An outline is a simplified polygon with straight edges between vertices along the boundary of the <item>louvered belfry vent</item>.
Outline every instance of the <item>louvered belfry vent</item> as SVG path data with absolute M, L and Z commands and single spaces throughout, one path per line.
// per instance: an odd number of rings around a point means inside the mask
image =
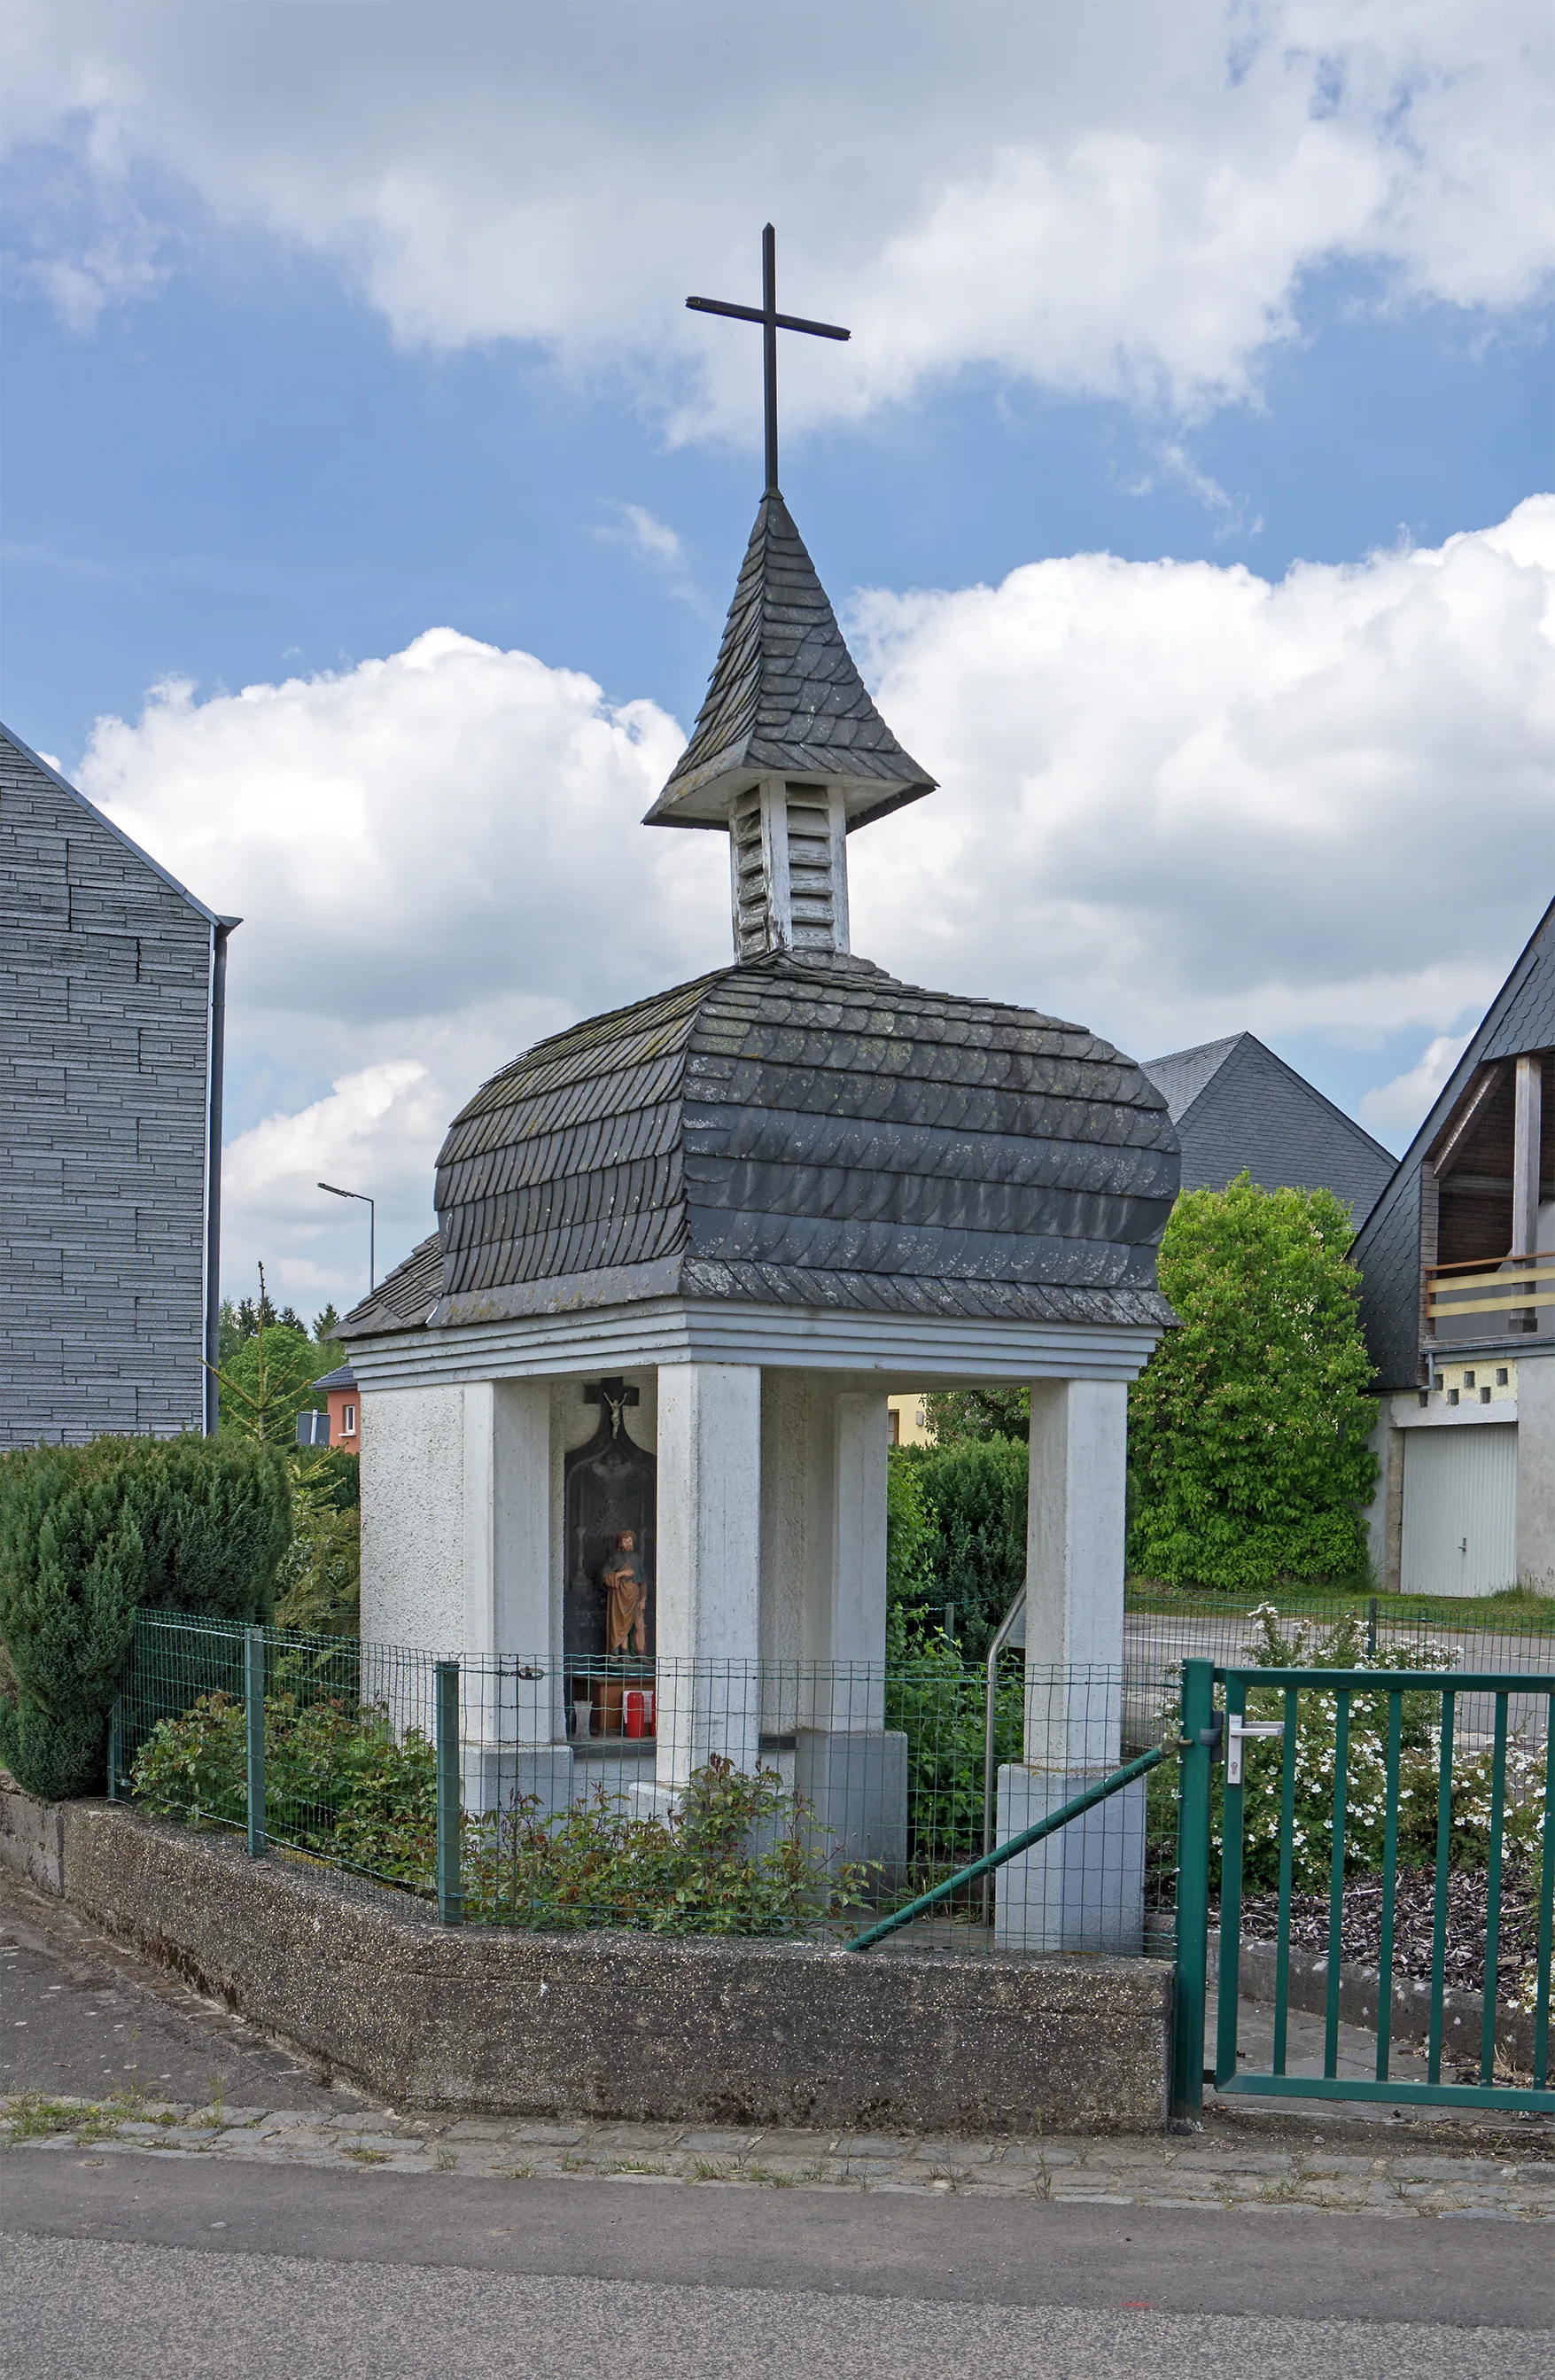
M 785 786 L 792 947 L 846 952 L 848 945 L 845 901 L 845 820 L 838 820 L 839 831 L 833 835 L 832 806 L 826 787 L 789 784 Z
M 846 823 L 842 794 L 832 788 L 771 778 L 761 781 L 735 801 L 730 811 L 732 906 L 736 953 L 742 960 L 787 950 L 844 955 L 849 948 L 845 847 Z
M 934 782 L 894 739 L 862 682 L 807 550 L 780 493 L 772 490 L 762 498 L 704 702 L 689 741 L 646 822 L 727 830 L 731 835 L 732 913 L 736 954 L 744 960 L 783 950 L 846 955 L 849 950 L 845 839 L 847 832 L 934 790 Z

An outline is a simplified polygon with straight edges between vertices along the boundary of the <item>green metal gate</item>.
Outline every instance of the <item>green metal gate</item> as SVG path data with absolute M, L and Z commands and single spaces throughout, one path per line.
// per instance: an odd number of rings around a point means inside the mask
M 1200 2112 L 1205 2082 L 1222 2093 L 1305 2098 L 1391 2100 L 1555 2112 L 1549 2070 L 1552 1925 L 1555 1914 L 1555 1674 L 1232 1667 L 1195 1659 L 1184 1663 L 1173 2115 L 1191 2119 Z M 1293 1886 L 1298 1844 L 1298 1742 L 1305 1716 L 1310 1742 L 1315 1712 L 1305 1697 L 1318 1696 L 1323 1732 L 1332 1726 L 1331 1790 L 1327 1794 L 1327 1965 L 1322 2075 L 1287 2072 Z M 1456 1786 L 1466 1743 L 1465 1706 L 1475 1729 L 1473 1756 L 1488 1789 L 1483 2018 L 1476 2080 L 1442 2081 L 1445 1979 Z M 1407 1739 L 1415 1795 L 1423 1774 L 1435 1779 L 1434 1891 L 1427 2082 L 1393 2074 L 1394 1889 L 1412 1833 L 1400 1802 Z M 1522 1743 L 1542 1746 L 1543 1776 L 1518 1809 L 1534 1878 L 1537 1923 L 1531 2080 L 1496 2082 L 1497 2022 L 1508 1809 L 1512 1706 Z M 1263 1737 L 1278 1746 L 1278 1868 L 1272 2055 L 1268 2071 L 1253 2071 L 1239 2059 L 1244 1867 L 1251 1815 L 1269 1842 L 1275 1777 L 1248 1780 L 1246 1745 Z M 1376 1846 L 1380 1816 L 1379 1935 L 1375 2075 L 1338 2074 L 1343 1888 L 1362 1827 Z M 1205 2067 L 1209 1929 L 1218 1858 L 1220 1949 L 1213 2067 Z M 1359 1804 L 1351 1793 L 1355 1735 L 1363 1724 L 1378 1749 L 1367 1768 L 1367 1800 Z M 1415 1815 L 1412 1841 L 1418 1852 L 1422 1821 Z

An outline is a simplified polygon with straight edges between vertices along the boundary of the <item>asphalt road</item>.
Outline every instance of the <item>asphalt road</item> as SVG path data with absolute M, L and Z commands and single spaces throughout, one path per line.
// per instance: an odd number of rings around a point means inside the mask
M 356 2375 L 598 2380 L 635 2367 L 689 2380 L 764 2380 L 844 2370 L 987 2380 L 1200 2380 L 1207 2366 L 1288 2380 L 1329 2372 L 1458 2380 L 1548 2380 L 1551 2305 L 1545 2227 L 1427 2225 L 1075 2206 L 1024 2207 L 592 2181 L 499 2183 L 261 2170 L 218 2174 L 168 2158 L 109 2155 L 100 2163 L 20 2147 L 1 2158 L 0 2325 L 7 2370 L 33 2380 L 356 2380 Z
M 1026 2380 L 1200 2380 L 1207 2362 L 1278 2379 L 1320 2373 L 1544 2380 L 1555 2361 L 1555 2258 L 1549 2224 L 1490 2219 L 1402 2220 L 1306 2211 L 1041 2200 L 618 2179 L 392 2172 L 54 2142 L 23 2143 L 0 2153 L 0 2374 L 43 2380 L 352 2380 L 356 2374 L 583 2380 L 640 2367 L 691 2380 L 831 2372 Z M 0 2087 L 95 2095 L 132 2082 L 151 2096 L 200 2099 L 218 2083 L 234 2103 L 340 2109 L 348 2095 L 225 2011 L 67 1917 L 11 1898 L 0 1965 Z

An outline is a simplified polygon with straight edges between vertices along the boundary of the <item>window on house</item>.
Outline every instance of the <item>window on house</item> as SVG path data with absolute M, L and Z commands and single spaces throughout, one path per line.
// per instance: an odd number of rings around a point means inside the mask
M 357 1406 L 352 1403 L 346 1403 L 343 1408 L 342 1427 L 342 1434 L 347 1436 L 357 1434 Z

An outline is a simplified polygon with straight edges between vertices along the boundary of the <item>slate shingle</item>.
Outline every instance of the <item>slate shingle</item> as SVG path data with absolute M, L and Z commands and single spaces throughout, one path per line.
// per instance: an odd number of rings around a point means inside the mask
M 1178 1148 L 1163 1098 L 1136 1065 L 1082 1028 L 1014 1006 L 918 990 L 856 959 L 780 954 L 732 966 L 544 1041 L 486 1083 L 452 1123 L 438 1163 L 439 1231 L 346 1325 L 350 1336 L 420 1323 L 441 1295 L 440 1321 L 500 1316 L 504 1294 L 552 1282 L 564 1301 L 577 1277 L 618 1271 L 611 1299 L 668 1294 L 839 1309 L 1160 1327 L 1171 1315 L 1155 1284 L 1155 1251 L 1178 1187 Z M 591 1094 L 588 1117 L 577 1111 L 580 1087 Z
M 856 670 L 813 565 L 781 494 L 768 493 L 761 500 L 704 701 L 686 747 L 644 822 L 707 826 L 723 824 L 736 783 L 768 773 L 802 778 L 848 777 L 876 783 L 849 796 L 849 825 L 859 824 L 934 790 L 934 782 L 903 748 L 881 719 Z

